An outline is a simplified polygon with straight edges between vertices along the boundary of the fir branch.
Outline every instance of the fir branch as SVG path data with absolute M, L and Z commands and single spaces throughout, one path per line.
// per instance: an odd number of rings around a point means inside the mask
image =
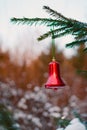
M 79 40 L 78 39 L 86 38 L 87 34 L 87 32 L 83 30 L 80 30 L 76 32 L 73 32 L 73 35 L 75 35 L 75 39 Z
M 60 27 L 66 26 L 67 28 L 67 22 L 66 21 L 58 20 L 53 22 L 52 22 L 47 25 L 49 27 L 50 26 L 59 28 L 58 27 L 62 28 Z
M 11 22 L 19 24 L 26 24 L 31 26 L 34 25 L 38 25 L 36 24 L 43 25 L 41 24 L 46 25 L 47 25 L 55 23 L 58 23 L 58 21 L 53 19 L 41 18 L 30 18 L 32 19 L 26 18 L 11 18 Z
M 69 21 L 65 24 L 67 24 L 67 28 L 69 28 L 71 26 L 73 29 L 73 34 L 71 35 L 77 35 L 78 33 L 78 36 L 80 31 L 80 34 L 86 32 L 87 35 L 87 25 L 83 25 L 85 24 L 75 20 L 70 20 L 72 21 Z
M 26 24 L 31 26 L 34 25 L 38 25 L 36 24 L 41 25 L 46 25 L 47 27 L 52 26 L 56 27 L 57 25 L 57 27 L 62 26 L 66 26 L 66 22 L 61 20 L 54 19 L 48 18 L 24 18 L 26 17 L 21 18 L 17 18 L 13 17 L 12 19 L 11 17 L 11 22 L 12 22 L 16 24 Z
M 46 11 L 46 12 L 55 17 L 58 19 L 66 21 L 68 21 L 68 19 L 61 14 L 56 11 L 55 11 L 49 7 L 47 6 L 43 6 L 43 9 L 47 10 Z
M 87 40 L 87 39 L 83 39 L 81 40 L 77 40 L 73 42 L 66 44 L 66 48 L 67 47 L 79 46 L 81 44 L 85 44 L 85 43 Z
M 80 29 L 85 28 L 87 32 L 87 23 L 82 22 L 75 20 L 71 19 L 71 21 L 74 25 L 74 27 L 79 27 Z
M 71 28 L 67 28 L 61 32 L 60 32 L 56 35 L 54 35 L 54 38 L 58 38 L 69 34 L 72 34 L 72 26 Z
M 60 32 L 65 31 L 63 30 L 67 27 L 65 26 L 57 29 L 51 30 L 53 31 L 48 31 L 48 32 L 42 35 L 38 38 L 39 41 L 44 39 L 50 36 L 52 36 L 52 33 L 54 33 L 54 37 L 53 37 L 54 39 L 56 35 Z
M 51 16 L 55 17 L 55 19 L 49 18 L 24 18 L 26 17 L 22 18 L 13 18 L 12 17 L 11 22 L 19 24 L 26 24 L 31 26 L 34 25 L 44 25 L 48 27 L 52 27 L 53 26 L 57 28 L 56 30 L 53 30 L 54 36 L 54 38 L 56 38 L 66 35 L 70 34 L 73 35 L 76 40 L 74 42 L 67 44 L 66 43 L 66 47 L 74 47 L 72 46 L 83 44 L 87 42 L 87 38 L 86 40 L 87 34 L 87 23 L 82 22 L 72 19 L 66 17 L 54 10 L 47 6 L 43 6 L 43 9 L 45 9 L 47 13 L 48 12 Z M 38 40 L 42 40 L 50 36 L 51 36 L 52 32 L 48 31 L 48 32 L 42 35 L 38 38 Z M 85 52 L 87 52 L 87 49 L 82 50 Z

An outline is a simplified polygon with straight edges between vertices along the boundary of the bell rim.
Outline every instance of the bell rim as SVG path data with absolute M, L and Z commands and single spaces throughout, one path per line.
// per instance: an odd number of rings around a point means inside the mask
M 59 85 L 45 85 L 45 88 L 52 89 L 57 88 L 55 89 L 60 88 L 64 88 L 65 84 L 61 84 Z

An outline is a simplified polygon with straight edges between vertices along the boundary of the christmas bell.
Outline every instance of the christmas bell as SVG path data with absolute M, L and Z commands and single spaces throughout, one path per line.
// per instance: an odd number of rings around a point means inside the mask
M 59 63 L 53 59 L 52 62 L 49 63 L 49 76 L 47 81 L 45 85 L 45 88 L 50 89 L 54 89 L 55 90 L 59 88 L 61 88 L 65 86 L 65 84 L 62 79 L 60 75 Z
M 49 63 L 49 76 L 47 81 L 45 85 L 45 88 L 50 89 L 58 90 L 56 89 L 61 88 L 65 86 L 65 84 L 62 79 L 60 75 L 60 71 L 59 64 L 55 59 L 55 48 L 54 35 L 53 30 L 51 30 L 52 32 L 52 53 L 53 57 L 52 62 Z

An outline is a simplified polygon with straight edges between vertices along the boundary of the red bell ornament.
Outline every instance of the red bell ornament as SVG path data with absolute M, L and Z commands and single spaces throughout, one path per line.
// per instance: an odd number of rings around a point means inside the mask
M 45 88 L 50 89 L 54 89 L 55 90 L 59 88 L 61 88 L 65 86 L 65 84 L 62 79 L 60 75 L 59 63 L 54 60 L 53 61 L 49 63 L 49 76 L 47 81 L 45 85 Z
M 45 88 L 50 89 L 58 90 L 56 89 L 61 88 L 65 86 L 65 84 L 62 79 L 60 75 L 59 63 L 57 61 L 56 63 L 55 56 L 55 45 L 54 36 L 55 38 L 53 30 L 51 28 L 52 33 L 51 31 L 52 35 L 52 52 L 53 58 L 52 62 L 49 63 L 49 76 L 47 81 L 45 85 Z

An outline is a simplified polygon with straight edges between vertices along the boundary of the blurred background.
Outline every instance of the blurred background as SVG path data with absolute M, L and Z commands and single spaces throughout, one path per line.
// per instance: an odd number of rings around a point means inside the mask
M 22 25 L 18 25 L 11 23 L 10 19 L 13 17 L 21 18 L 24 17 L 32 18 L 37 17 L 49 17 L 47 13 L 41 8 L 46 5 L 68 17 L 76 19 L 86 23 L 87 19 L 87 14 L 86 10 L 87 6 L 87 0 L 72 0 L 74 1 L 68 0 L 60 0 L 62 1 L 56 0 L 49 0 L 51 1 L 45 0 L 37 0 L 37 2 L 29 0 L 0 0 L 0 130 L 10 130 L 9 128 L 10 124 L 5 122 L 6 114 L 7 116 L 7 120 L 11 122 L 8 117 L 10 111 L 12 115 L 12 119 L 16 122 L 13 128 L 12 125 L 12 130 L 20 129 L 25 130 L 29 129 L 30 130 L 55 130 L 58 124 L 56 123 L 59 119 L 63 118 L 69 120 L 73 119 L 73 111 L 77 112 L 86 122 L 87 118 L 87 74 L 79 74 L 77 70 L 87 70 L 87 63 L 86 54 L 82 53 L 82 46 L 74 48 L 65 48 L 65 44 L 73 40 L 73 36 L 68 36 L 60 38 L 55 40 L 56 52 L 56 59 L 60 64 L 60 71 L 63 78 L 66 84 L 65 88 L 56 91 L 52 90 L 46 90 L 44 85 L 47 80 L 48 76 L 48 65 L 52 59 L 52 48 L 51 44 L 52 40 L 49 38 L 45 40 L 38 42 L 36 39 L 50 29 L 43 26 L 34 26 Z

